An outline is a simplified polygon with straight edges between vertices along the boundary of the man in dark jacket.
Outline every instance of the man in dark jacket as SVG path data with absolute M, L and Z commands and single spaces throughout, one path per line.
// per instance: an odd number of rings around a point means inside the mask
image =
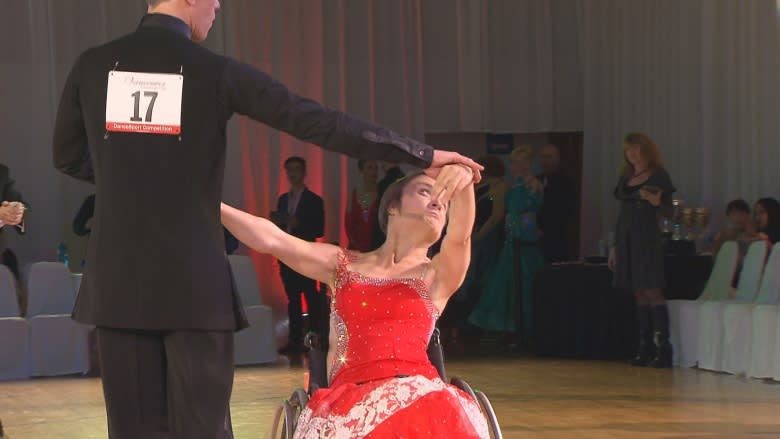
M 557 262 L 569 259 L 569 245 L 570 241 L 568 229 L 570 223 L 576 212 L 576 197 L 573 185 L 569 178 L 560 172 L 559 168 L 560 160 L 560 153 L 558 147 L 551 144 L 543 147 L 540 153 L 539 158 L 542 174 L 538 177 L 544 188 L 543 203 L 538 215 L 538 222 L 539 228 L 542 233 L 542 248 L 546 259 L 550 262 Z
M 0 163 L 0 264 L 5 265 L 14 276 L 16 280 L 17 298 L 20 311 L 20 315 L 25 316 L 27 301 L 26 291 L 20 283 L 20 274 L 18 261 L 14 252 L 5 246 L 3 234 L 5 229 L 13 228 L 18 234 L 24 234 L 26 231 L 24 220 L 25 205 L 21 193 L 16 189 L 8 167 Z
M 219 0 L 148 0 L 149 11 L 135 32 L 83 52 L 74 64 L 64 87 L 54 128 L 53 151 L 55 168 L 73 177 L 94 183 L 97 198 L 84 275 L 73 315 L 77 321 L 97 326 L 103 386 L 107 408 L 109 435 L 112 439 L 165 437 L 209 439 L 231 437 L 227 413 L 233 378 L 233 332 L 247 325 L 228 267 L 219 215 L 225 160 L 227 120 L 236 112 L 324 148 L 367 159 L 382 159 L 435 168 L 456 161 L 479 171 L 477 164 L 455 153 L 437 150 L 381 127 L 327 108 L 290 92 L 284 85 L 251 66 L 211 52 L 195 42 L 205 40 L 219 7 Z M 436 189 L 446 188 L 453 176 L 447 169 L 438 173 Z M 143 234 L 127 233 L 131 230 L 144 230 Z
M 278 197 L 275 223 L 292 235 L 307 241 L 313 242 L 324 235 L 325 213 L 323 199 L 305 186 L 306 162 L 302 157 L 292 156 L 285 161 L 284 166 L 291 189 Z M 323 315 L 320 305 L 321 300 L 317 288 L 317 282 L 298 273 L 280 262 L 280 273 L 288 299 L 289 331 L 289 344 L 278 351 L 284 354 L 303 352 L 302 311 L 301 293 L 304 293 L 308 307 L 310 327 L 316 332 L 321 332 L 320 326 Z

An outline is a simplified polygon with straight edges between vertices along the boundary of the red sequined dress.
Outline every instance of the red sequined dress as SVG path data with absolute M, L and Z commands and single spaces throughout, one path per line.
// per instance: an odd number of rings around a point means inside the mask
M 330 386 L 316 391 L 300 416 L 294 438 L 489 438 L 487 425 L 476 402 L 459 389 L 443 382 L 427 356 L 427 346 L 438 316 L 422 277 L 395 279 L 369 277 L 350 270 L 347 265 L 354 259 L 355 253 L 344 252 L 337 268 L 331 307 L 331 327 L 335 329 L 338 341 L 330 368 Z

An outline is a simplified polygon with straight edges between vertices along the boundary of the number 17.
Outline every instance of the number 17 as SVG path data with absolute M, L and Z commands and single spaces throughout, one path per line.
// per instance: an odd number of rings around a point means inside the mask
M 151 122 L 152 118 L 152 114 L 154 105 L 158 95 L 158 92 L 153 92 L 147 91 L 143 93 L 146 98 L 151 96 L 151 100 L 147 109 L 145 117 L 145 122 Z M 129 120 L 136 122 L 142 121 L 139 115 L 139 111 L 141 91 L 140 90 L 130 95 L 134 98 L 134 116 Z

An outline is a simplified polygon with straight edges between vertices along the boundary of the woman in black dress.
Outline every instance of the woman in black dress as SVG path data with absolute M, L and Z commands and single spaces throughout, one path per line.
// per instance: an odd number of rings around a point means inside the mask
M 614 247 L 610 249 L 609 266 L 614 272 L 614 287 L 631 291 L 635 294 L 638 307 L 639 337 L 638 355 L 630 363 L 637 366 L 672 367 L 672 347 L 669 341 L 669 331 L 668 312 L 662 289 L 665 285 L 662 235 L 658 223 L 659 211 L 671 208 L 672 194 L 676 191 L 667 172 L 664 168 L 658 147 L 650 137 L 641 133 L 630 133 L 624 140 L 624 162 L 623 171 L 614 192 L 615 196 L 621 202 L 617 222 Z
M 484 167 L 482 183 L 475 187 L 476 216 L 472 236 L 472 254 L 470 264 L 464 282 L 448 303 L 437 323 L 442 332 L 444 346 L 448 353 L 462 354 L 465 349 L 460 338 L 461 330 L 468 325 L 467 318 L 473 309 L 483 289 L 487 274 L 495 266 L 503 240 L 503 226 L 505 213 L 504 198 L 508 186 L 504 180 L 506 169 L 503 161 L 496 155 L 485 155 L 475 160 Z

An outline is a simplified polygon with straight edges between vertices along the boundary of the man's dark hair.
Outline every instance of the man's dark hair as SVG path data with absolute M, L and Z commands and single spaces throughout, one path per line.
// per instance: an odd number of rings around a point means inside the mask
M 164 1 L 165 0 L 147 0 L 147 2 L 148 6 L 153 7 L 157 6 L 158 5 Z
M 741 199 L 736 199 L 731 201 L 727 204 L 726 211 L 726 215 L 730 214 L 731 212 L 738 211 L 750 214 L 750 209 L 749 205 L 745 200 Z
M 284 167 L 286 168 L 288 164 L 293 163 L 297 163 L 301 165 L 303 171 L 306 171 L 306 160 L 303 158 L 299 156 L 292 156 L 288 158 L 287 158 L 284 163 Z

